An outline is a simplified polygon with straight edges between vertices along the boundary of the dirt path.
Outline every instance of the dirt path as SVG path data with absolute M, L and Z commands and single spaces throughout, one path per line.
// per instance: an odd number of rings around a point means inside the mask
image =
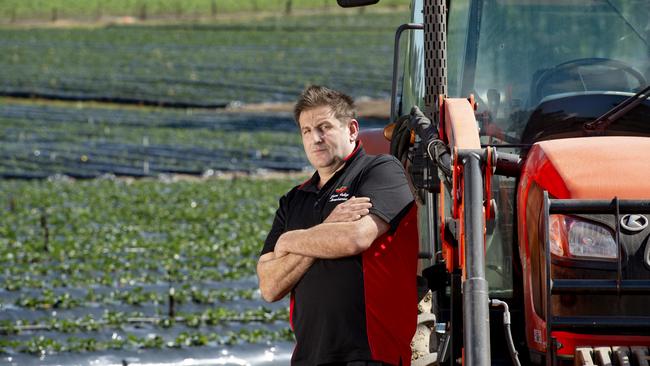
M 368 118 L 383 118 L 388 119 L 390 114 L 390 101 L 385 99 L 380 99 L 360 98 L 356 101 L 359 116 L 362 116 Z M 270 103 L 244 104 L 240 106 L 226 108 L 226 111 L 230 111 L 234 112 L 238 111 L 245 112 L 283 112 L 292 113 L 294 102 L 287 102 L 285 103 Z
M 0 104 L 4 103 L 21 104 L 32 104 L 64 106 L 68 106 L 76 108 L 90 107 L 101 108 L 110 108 L 136 110 L 156 109 L 161 107 L 147 106 L 141 106 L 125 104 L 99 102 L 95 101 L 66 101 L 32 98 L 0 97 Z M 205 109 L 212 110 L 218 113 L 292 113 L 294 102 L 284 102 L 282 103 L 257 103 L 236 105 L 228 107 L 224 109 Z M 359 115 L 368 118 L 381 118 L 388 119 L 390 112 L 390 101 L 386 99 L 374 99 L 361 97 L 357 99 L 356 103 L 358 108 Z

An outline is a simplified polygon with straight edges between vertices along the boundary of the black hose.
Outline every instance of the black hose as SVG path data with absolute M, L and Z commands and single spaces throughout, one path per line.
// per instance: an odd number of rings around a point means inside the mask
M 507 303 L 500 300 L 492 299 L 490 301 L 490 305 L 494 307 L 502 307 L 504 310 L 503 316 L 504 330 L 506 335 L 506 339 L 511 357 L 514 365 L 517 366 L 522 366 L 518 358 L 518 353 L 514 345 L 513 339 L 511 333 L 509 308 Z
M 451 155 L 448 146 L 441 140 L 436 138 L 429 141 L 427 147 L 427 151 L 430 157 L 447 177 L 452 177 L 451 160 Z

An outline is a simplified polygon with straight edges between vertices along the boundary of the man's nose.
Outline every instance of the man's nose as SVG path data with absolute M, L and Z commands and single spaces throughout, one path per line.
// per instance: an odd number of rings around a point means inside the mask
M 315 130 L 314 130 L 311 135 L 312 135 L 312 139 L 314 143 L 319 143 L 323 141 L 323 134 L 321 131 Z

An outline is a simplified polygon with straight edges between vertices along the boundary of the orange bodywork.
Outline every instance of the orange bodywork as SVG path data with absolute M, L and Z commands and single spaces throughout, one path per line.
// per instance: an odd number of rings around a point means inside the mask
M 622 199 L 650 199 L 650 160 L 646 158 L 650 150 L 650 139 L 642 137 L 609 136 L 605 137 L 573 138 L 539 142 L 530 152 L 524 173 L 532 177 L 551 194 L 557 198 L 590 199 L 611 199 L 615 197 Z
M 364 148 L 367 153 L 371 155 L 386 154 L 390 154 L 390 143 L 384 136 L 384 129 L 374 128 L 376 129 L 370 129 L 362 130 L 359 137 L 362 142 Z
M 645 158 L 650 150 L 650 138 L 641 137 L 607 136 L 550 140 L 537 143 L 529 150 L 520 176 L 517 197 L 517 216 L 520 259 L 523 267 L 524 304 L 526 319 L 526 336 L 529 347 L 539 352 L 546 352 L 546 323 L 535 311 L 533 305 L 533 291 L 530 274 L 531 262 L 531 250 L 529 241 L 526 224 L 539 207 L 530 204 L 529 199 L 539 195 L 540 189 L 548 191 L 551 197 L 565 199 L 591 199 L 610 200 L 616 197 L 620 199 L 650 199 L 650 159 Z M 441 98 L 441 118 L 439 128 L 441 139 L 447 143 L 453 153 L 451 200 L 446 199 L 446 186 L 442 184 L 438 205 L 440 236 L 442 243 L 442 254 L 449 272 L 461 268 L 465 278 L 464 247 L 464 208 L 471 203 L 464 201 L 463 165 L 457 151 L 465 149 L 481 149 L 479 134 L 473 106 L 467 99 Z M 593 335 L 557 331 L 552 334 L 564 346 L 557 352 L 562 355 L 572 356 L 576 346 L 639 345 L 650 345 L 650 337 L 640 336 Z M 382 129 L 363 130 L 360 137 L 368 154 L 389 153 L 390 143 L 385 137 Z M 445 239 L 445 214 L 457 221 L 458 245 Z M 485 201 L 489 205 L 491 194 L 490 180 L 492 169 L 490 156 L 494 152 L 488 147 L 488 162 L 484 167 Z M 490 206 L 485 209 L 486 220 L 490 218 Z M 538 189 L 532 195 L 531 188 L 534 184 Z
M 478 125 L 474 113 L 474 109 L 467 99 L 459 98 L 445 98 L 443 104 L 444 114 L 443 114 L 445 138 L 452 151 L 455 149 L 480 149 L 480 143 Z
M 458 238 L 459 242 L 457 247 L 445 240 L 445 201 L 441 198 L 439 211 L 440 217 L 440 236 L 442 240 L 442 252 L 448 271 L 452 272 L 454 268 L 463 268 L 463 278 L 465 274 L 464 251 L 465 247 L 464 236 L 465 226 L 463 213 L 465 208 L 465 203 L 463 199 L 464 184 L 462 163 L 457 155 L 458 150 L 481 148 L 479 137 L 478 125 L 475 117 L 473 104 L 465 98 L 446 98 L 442 100 L 441 117 L 442 122 L 440 129 L 445 132 L 443 138 L 454 154 L 451 198 L 451 210 L 452 218 L 458 220 Z M 444 186 L 441 186 L 441 197 L 444 197 Z
M 532 256 L 531 245 L 541 245 L 529 242 L 527 223 L 536 212 L 531 211 L 531 202 L 538 201 L 539 190 L 535 190 L 534 197 L 530 188 L 534 185 L 549 192 L 549 197 L 561 199 L 587 199 L 610 200 L 616 197 L 620 199 L 650 199 L 650 160 L 645 158 L 650 150 L 650 138 L 640 137 L 609 136 L 605 137 L 574 138 L 543 141 L 535 144 L 529 152 L 520 177 L 517 200 L 519 242 L 521 262 L 524 270 L 524 299 L 526 319 L 526 334 L 529 347 L 540 352 L 546 352 L 546 323 L 533 309 L 533 291 L 530 272 Z M 565 347 L 559 350 L 559 354 L 572 354 L 573 350 L 572 345 L 612 345 L 614 341 L 621 345 L 631 344 L 622 337 L 582 335 L 564 332 L 552 332 Z M 636 337 L 627 340 L 642 344 L 650 344 L 650 337 Z

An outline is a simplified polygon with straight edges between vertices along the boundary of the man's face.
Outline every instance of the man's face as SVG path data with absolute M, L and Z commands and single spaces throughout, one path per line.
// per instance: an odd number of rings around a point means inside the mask
M 299 122 L 303 145 L 308 159 L 313 167 L 320 172 L 329 170 L 334 171 L 344 164 L 344 159 L 354 150 L 355 144 L 358 134 L 358 122 L 353 119 L 342 121 L 336 118 L 330 106 L 322 106 L 303 111 L 300 115 Z

